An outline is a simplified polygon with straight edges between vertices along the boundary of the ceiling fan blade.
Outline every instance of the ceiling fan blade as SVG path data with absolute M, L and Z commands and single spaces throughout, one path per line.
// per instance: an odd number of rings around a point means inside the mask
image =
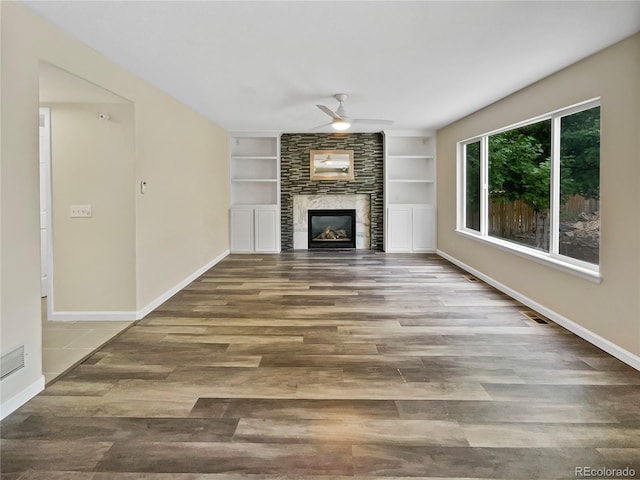
M 365 123 L 369 124 L 386 125 L 393 125 L 394 121 L 393 120 L 371 119 L 352 119 L 351 123 L 356 124 L 361 123 L 359 124 Z
M 337 114 L 327 107 L 323 105 L 316 105 L 319 109 L 329 116 L 334 119 L 341 119 L 341 117 Z
M 322 128 L 330 126 L 332 123 L 330 122 L 325 124 L 319 125 L 310 129 L 311 130 L 318 130 Z

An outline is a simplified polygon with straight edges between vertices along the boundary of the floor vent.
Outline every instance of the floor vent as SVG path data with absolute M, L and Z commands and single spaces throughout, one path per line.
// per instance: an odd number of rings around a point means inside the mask
M 464 275 L 464 278 L 468 281 L 473 283 L 477 283 L 481 281 L 476 277 L 472 275 Z
M 0 357 L 0 379 L 4 379 L 4 378 L 25 366 L 24 355 L 24 346 L 20 346 L 12 351 L 5 354 Z
M 536 312 L 534 311 L 529 310 L 525 311 L 520 312 L 526 317 L 531 320 L 535 321 L 536 323 L 545 325 L 549 324 L 549 321 L 545 318 L 540 315 Z

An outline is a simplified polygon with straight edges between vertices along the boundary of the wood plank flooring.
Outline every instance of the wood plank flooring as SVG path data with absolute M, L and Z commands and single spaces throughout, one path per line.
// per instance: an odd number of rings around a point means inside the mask
M 482 479 L 563 479 L 576 478 L 576 467 L 635 468 L 634 478 L 640 478 L 640 373 L 554 324 L 538 324 L 521 313 L 528 309 L 483 283 L 470 281 L 462 271 L 434 255 L 405 255 L 366 251 L 318 251 L 267 255 L 231 255 L 140 322 L 131 327 L 1 423 L 1 480 L 237 480 L 312 479 L 316 480 L 437 478 Z

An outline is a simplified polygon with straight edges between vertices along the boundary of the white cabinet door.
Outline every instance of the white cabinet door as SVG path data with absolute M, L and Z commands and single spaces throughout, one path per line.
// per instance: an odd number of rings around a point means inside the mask
M 388 229 L 386 251 L 391 252 L 431 252 L 436 250 L 435 209 L 433 205 L 405 205 L 403 206 L 392 206 L 388 208 L 387 215 Z
M 411 207 L 399 207 L 389 207 L 387 216 L 388 226 L 388 234 L 386 251 L 391 252 L 411 252 L 412 235 L 411 233 L 412 223 L 412 211 Z
M 433 206 L 416 206 L 412 208 L 413 212 L 412 221 L 413 235 L 412 250 L 420 252 L 429 251 L 434 251 L 436 246 L 435 225 L 435 210 Z
M 253 252 L 253 239 L 254 235 L 253 222 L 253 208 L 235 207 L 231 209 L 230 217 L 231 241 L 231 252 Z
M 230 228 L 231 230 L 231 251 L 235 253 L 267 252 L 274 253 L 279 251 L 279 229 L 278 212 L 276 207 L 267 206 L 263 207 L 245 206 L 240 207 L 236 206 L 231 208 Z
M 273 252 L 277 251 L 277 230 L 278 226 L 277 217 L 277 212 L 275 208 L 256 208 L 254 212 L 254 228 L 255 252 Z

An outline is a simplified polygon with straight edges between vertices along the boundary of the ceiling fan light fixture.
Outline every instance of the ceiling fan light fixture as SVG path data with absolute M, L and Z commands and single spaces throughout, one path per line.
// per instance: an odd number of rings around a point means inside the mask
M 334 119 L 331 123 L 332 128 L 339 131 L 343 131 L 348 129 L 351 125 L 352 124 L 347 121 L 342 119 Z
M 350 128 L 352 124 L 356 124 L 360 125 L 365 123 L 377 125 L 391 125 L 395 122 L 391 120 L 371 119 L 353 118 L 346 113 L 343 103 L 344 103 L 348 95 L 343 93 L 334 95 L 335 99 L 338 101 L 339 105 L 335 112 L 325 105 L 316 104 L 316 107 L 331 118 L 331 121 L 316 128 L 321 128 L 330 125 L 335 131 L 344 131 Z

